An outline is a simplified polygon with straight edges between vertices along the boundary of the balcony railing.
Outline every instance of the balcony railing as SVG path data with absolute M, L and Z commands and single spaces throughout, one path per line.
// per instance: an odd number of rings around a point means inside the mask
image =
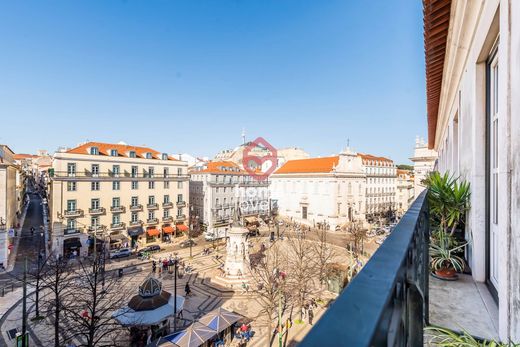
M 100 215 L 105 213 L 105 208 L 101 207 L 97 208 L 89 208 L 89 214 L 92 215 Z
M 331 306 L 299 346 L 328 346 L 338 345 L 338 340 L 344 346 L 423 346 L 423 327 L 428 323 L 429 237 L 428 205 L 425 190 L 416 200 L 393 231 L 368 262 Z
M 166 217 L 162 217 L 162 222 L 166 223 L 170 223 L 173 222 L 173 218 L 172 216 L 168 216 Z
M 176 205 L 177 205 L 178 208 L 184 207 L 186 206 L 186 202 L 184 201 L 177 201 Z
M 132 226 L 141 226 L 143 223 L 143 221 L 139 220 L 135 221 L 130 221 L 129 225 Z
M 111 230 L 120 230 L 124 229 L 126 225 L 125 224 L 124 222 L 119 222 L 121 223 L 112 223 L 110 226 Z
M 152 210 L 158 209 L 159 208 L 159 204 L 157 203 L 151 203 L 147 204 L 147 209 Z
M 126 209 L 125 208 L 124 206 L 112 206 L 110 209 L 111 212 L 114 213 L 124 213 Z
M 67 210 L 63 212 L 64 216 L 70 218 L 79 217 L 83 217 L 84 211 L 81 209 L 76 209 L 74 210 Z
M 143 210 L 143 206 L 141 204 L 138 204 L 134 205 L 130 205 L 129 210 L 132 212 L 138 212 Z
M 141 173 L 132 173 L 131 171 L 127 171 L 116 173 L 109 170 L 101 172 L 95 173 L 89 170 L 85 170 L 81 172 L 54 171 L 52 175 L 53 179 L 63 179 L 67 178 L 70 180 L 92 180 L 93 178 L 97 180 L 112 180 L 117 177 L 121 180 L 157 180 L 162 181 L 166 180 L 179 181 L 185 181 L 189 180 L 189 175 L 185 175 L 169 174 L 165 175 L 162 173 L 147 174 Z
M 167 208 L 173 208 L 173 202 L 163 202 L 162 207 L 166 209 Z
M 97 232 L 106 230 L 106 226 L 104 225 L 91 225 L 87 227 L 87 230 L 90 232 Z
M 152 225 L 158 224 L 159 223 L 159 219 L 157 218 L 149 218 L 151 219 L 147 219 L 147 224 Z
M 182 215 L 178 215 L 175 217 L 176 221 L 183 221 L 187 218 L 186 217 L 183 213 Z

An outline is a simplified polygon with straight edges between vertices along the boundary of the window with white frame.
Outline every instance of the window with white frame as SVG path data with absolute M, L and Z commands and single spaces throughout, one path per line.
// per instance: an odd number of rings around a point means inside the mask
M 100 187 L 100 182 L 98 181 L 93 181 L 95 182 L 91 182 L 91 190 L 94 191 L 99 191 Z

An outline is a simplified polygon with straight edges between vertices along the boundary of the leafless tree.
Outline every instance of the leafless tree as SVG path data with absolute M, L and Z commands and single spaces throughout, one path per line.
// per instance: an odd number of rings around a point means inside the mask
M 362 255 L 364 251 L 364 242 L 367 238 L 366 231 L 360 224 L 356 223 L 351 223 L 348 227 L 347 231 L 350 239 L 350 250 L 357 256 Z
M 113 337 L 124 330 L 114 319 L 112 315 L 117 310 L 126 305 L 130 295 L 131 295 L 114 273 L 110 276 L 106 276 L 105 271 L 105 259 L 104 252 L 102 256 L 95 256 L 91 258 L 78 261 L 77 277 L 72 286 L 75 296 L 66 304 L 65 314 L 69 321 L 75 336 L 85 341 L 84 346 L 91 347 L 101 345 L 105 345 L 114 338 Z
M 48 294 L 43 301 L 47 310 L 46 315 L 51 318 L 54 330 L 54 347 L 62 346 L 70 338 L 66 331 L 60 332 L 64 309 L 72 294 L 71 290 L 71 286 L 74 276 L 71 265 L 64 258 L 51 255 L 46 262 L 45 271 L 39 276 L 43 290 Z
M 252 279 L 250 283 L 255 293 L 254 297 L 262 308 L 261 313 L 265 314 L 267 321 L 269 335 L 273 330 L 273 322 L 274 316 L 277 312 L 281 298 L 287 297 L 287 288 L 285 284 L 286 280 L 287 260 L 283 251 L 278 243 L 274 243 L 271 247 L 264 252 L 264 256 L 259 258 L 258 262 L 251 269 L 251 273 Z M 268 346 L 272 345 L 269 337 L 268 342 Z
M 287 241 L 288 270 L 288 282 L 289 292 L 292 293 L 292 298 L 300 313 L 300 319 L 302 319 L 302 308 L 305 304 L 305 302 L 315 290 L 316 286 L 316 279 L 319 279 L 319 271 L 314 260 L 314 253 L 310 242 L 305 238 L 303 233 L 296 236 L 288 236 Z
M 323 229 L 316 229 L 315 232 L 317 239 L 311 243 L 314 256 L 314 260 L 318 274 L 321 286 L 325 282 L 327 275 L 327 267 L 332 261 L 335 256 L 334 248 L 332 246 L 328 241 L 327 231 Z

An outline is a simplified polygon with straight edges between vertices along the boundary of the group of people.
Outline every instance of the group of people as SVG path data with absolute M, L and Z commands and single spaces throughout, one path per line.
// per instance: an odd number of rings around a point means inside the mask
M 314 311 L 317 307 L 317 303 L 315 299 L 313 297 L 309 302 L 304 304 L 301 310 L 302 321 L 303 320 L 308 319 L 308 322 L 311 326 L 313 323 L 314 315 Z
M 253 335 L 253 332 L 250 324 L 241 323 L 243 324 L 237 328 L 236 333 L 236 337 L 240 338 L 239 346 L 245 346 L 246 343 L 250 340 Z

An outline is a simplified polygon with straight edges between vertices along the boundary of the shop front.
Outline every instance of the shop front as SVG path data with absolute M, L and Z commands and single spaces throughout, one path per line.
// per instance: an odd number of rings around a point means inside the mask
M 137 227 L 135 227 L 127 229 L 127 233 L 130 238 L 130 245 L 133 249 L 137 245 L 140 239 L 144 233 L 144 231 L 143 227 L 139 226 Z
M 182 233 L 188 234 L 187 233 L 189 230 L 188 226 L 185 225 L 181 223 L 175 226 L 176 228 L 176 232 L 177 232 L 176 236 L 180 236 L 178 235 Z
M 169 225 L 164 225 L 162 228 L 162 238 L 163 242 L 171 242 L 172 238 L 175 237 L 175 228 L 172 226 L 168 224 Z
M 72 258 L 81 254 L 81 250 L 82 244 L 79 237 L 74 237 L 70 238 L 64 239 L 63 244 L 63 254 L 65 258 Z
M 130 245 L 129 239 L 124 235 L 118 232 L 110 235 L 110 250 L 116 249 L 125 248 L 129 247 Z
M 146 230 L 146 243 L 151 243 L 160 241 L 160 230 L 154 227 L 148 227 Z

